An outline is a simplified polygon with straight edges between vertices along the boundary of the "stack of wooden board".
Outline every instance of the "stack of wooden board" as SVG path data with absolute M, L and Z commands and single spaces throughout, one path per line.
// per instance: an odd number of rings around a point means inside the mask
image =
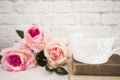
M 69 80 L 120 80 L 120 56 L 118 55 L 113 55 L 109 60 L 107 63 L 103 64 L 94 65 L 81 63 L 76 61 L 71 57 L 68 62 L 69 78 Z

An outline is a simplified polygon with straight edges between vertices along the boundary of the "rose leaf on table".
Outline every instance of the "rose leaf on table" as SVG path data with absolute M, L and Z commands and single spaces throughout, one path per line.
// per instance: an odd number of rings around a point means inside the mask
M 47 71 L 52 72 L 54 71 L 55 72 L 60 75 L 67 75 L 68 73 L 65 69 L 61 67 L 57 67 L 55 68 L 51 66 L 48 64 L 47 64 L 45 68 Z
M 57 67 L 56 69 L 55 67 L 55 71 L 57 74 L 64 75 L 68 74 L 68 73 L 65 69 L 61 67 Z
M 55 70 L 53 67 L 48 64 L 47 64 L 45 68 L 47 71 L 52 72 Z

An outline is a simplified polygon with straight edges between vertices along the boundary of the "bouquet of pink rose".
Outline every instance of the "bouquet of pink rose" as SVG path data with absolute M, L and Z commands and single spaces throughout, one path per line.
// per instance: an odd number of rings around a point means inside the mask
M 25 31 L 17 30 L 16 31 L 17 33 L 22 39 L 16 43 L 15 43 L 13 47 L 8 48 L 1 50 L 2 56 L 1 60 L 1 64 L 2 64 L 4 69 L 8 71 L 13 71 L 15 72 L 27 70 L 27 69 L 35 67 L 37 64 L 41 66 L 45 66 L 46 71 L 55 72 L 59 74 L 67 74 L 67 71 L 62 67 L 61 66 L 66 63 L 67 59 L 69 55 L 69 50 L 68 45 L 61 41 L 54 41 L 50 40 L 52 35 L 52 34 L 49 30 L 49 29 L 41 27 L 41 29 L 38 24 L 33 24 L 30 28 Z

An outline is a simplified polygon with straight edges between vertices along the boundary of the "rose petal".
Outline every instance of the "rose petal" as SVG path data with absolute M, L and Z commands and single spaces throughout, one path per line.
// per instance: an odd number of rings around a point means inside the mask
M 31 65 L 30 65 L 34 60 L 35 62 L 35 54 L 33 53 L 34 52 L 29 49 L 25 49 L 27 50 L 23 49 L 23 51 L 21 48 L 20 50 L 15 48 L 7 48 L 9 49 L 5 49 L 1 51 L 3 55 L 1 62 L 5 70 L 10 71 L 16 71 L 14 72 L 19 71 L 21 71 L 25 70 L 30 66 L 31 67 L 37 65 L 35 63 Z M 20 58 L 21 64 L 18 66 L 14 66 L 11 64 L 10 63 L 7 59 L 7 57 L 12 56 L 13 55 L 18 55 Z
M 68 54 L 69 51 L 66 50 L 70 50 L 66 48 L 68 48 L 64 42 L 58 41 L 53 41 L 52 43 L 51 41 L 45 49 L 45 56 L 47 57 L 48 61 L 48 62 L 51 66 L 56 67 L 65 63 L 66 63 L 69 52 Z
M 30 48 L 36 51 L 42 51 L 44 49 L 50 38 L 50 34 L 51 34 L 49 30 L 46 28 L 42 28 L 44 27 L 39 28 L 39 25 L 35 24 L 33 25 L 28 29 L 23 33 L 25 33 L 24 36 L 27 43 Z M 32 35 L 28 32 L 32 29 L 37 29 L 40 33 L 33 37 L 30 36 Z M 37 33 L 33 33 L 31 34 L 35 34 Z

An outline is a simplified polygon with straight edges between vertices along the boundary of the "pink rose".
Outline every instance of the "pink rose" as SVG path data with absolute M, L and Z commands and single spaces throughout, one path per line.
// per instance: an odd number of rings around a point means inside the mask
M 19 71 L 23 71 L 29 68 L 35 67 L 36 66 L 36 62 L 35 55 L 32 50 L 27 47 L 26 45 L 24 46 L 23 44 L 16 43 L 14 47 L 13 48 L 8 48 L 4 49 L 1 51 L 2 55 L 2 59 L 1 62 L 5 70 L 10 71 L 14 71 L 15 72 Z M 18 46 L 20 46 L 15 48 L 15 46 L 19 45 Z M 20 43 L 21 43 L 24 41 L 20 41 Z M 23 45 L 23 47 L 21 46 L 20 45 Z
M 69 56 L 69 52 L 68 45 L 64 43 L 59 41 L 57 41 L 49 43 L 45 50 L 45 56 L 47 57 L 49 65 L 53 66 L 51 67 L 56 67 L 66 63 L 67 57 Z
M 51 32 L 46 28 L 37 28 L 40 27 L 36 24 L 33 24 L 31 27 L 24 32 L 24 34 L 25 32 L 24 37 L 27 42 L 29 47 L 35 51 L 41 51 L 45 48 L 47 43 L 48 43 L 48 39 L 49 40 L 51 36 Z
M 23 50 L 27 51 L 25 50 L 32 51 L 32 48 L 31 50 L 27 43 L 25 39 L 21 39 L 20 41 L 14 44 L 13 48 L 15 48 L 23 51 Z

